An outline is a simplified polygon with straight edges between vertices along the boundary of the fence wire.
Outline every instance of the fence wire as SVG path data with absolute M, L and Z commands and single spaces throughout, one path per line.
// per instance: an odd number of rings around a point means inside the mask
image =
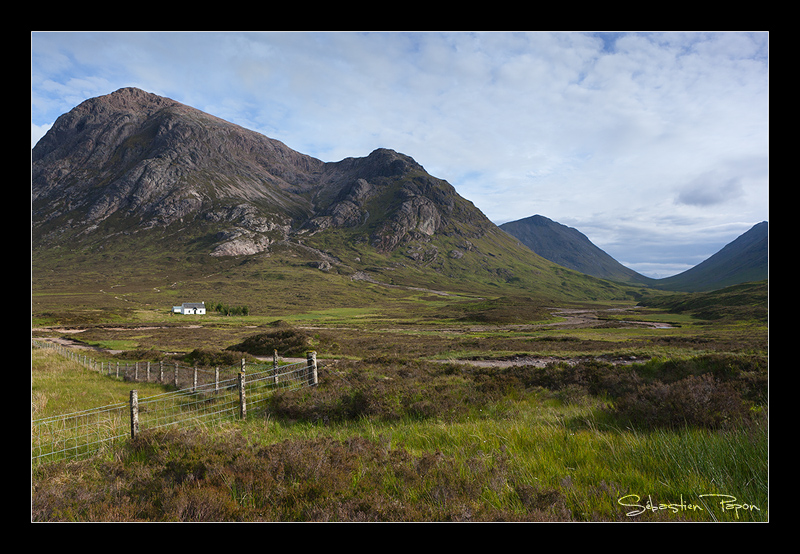
M 66 459 L 80 459 L 93 454 L 130 434 L 129 406 L 123 403 L 75 413 L 50 417 L 31 421 L 31 452 L 32 462 L 48 462 Z
M 34 347 L 55 349 L 60 353 L 99 373 L 132 381 L 150 381 L 157 374 L 161 382 L 182 383 L 185 388 L 137 399 L 137 432 L 173 427 L 182 428 L 200 424 L 211 425 L 224 421 L 236 420 L 247 414 L 263 411 L 270 396 L 277 390 L 294 390 L 313 385 L 315 376 L 310 376 L 308 362 L 302 362 L 283 365 L 257 364 L 211 371 L 170 365 L 170 376 L 166 378 L 160 363 L 158 372 L 152 372 L 151 364 L 133 367 L 126 363 L 124 369 L 117 364 L 100 364 L 61 346 L 41 341 L 31 341 Z M 31 429 L 31 463 L 43 463 L 67 459 L 80 459 L 117 445 L 123 440 L 131 436 L 134 425 L 131 402 L 124 402 L 90 410 L 32 420 Z

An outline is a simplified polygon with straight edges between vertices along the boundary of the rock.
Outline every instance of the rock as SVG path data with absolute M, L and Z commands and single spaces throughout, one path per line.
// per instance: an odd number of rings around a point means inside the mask
M 230 256 L 252 255 L 268 250 L 271 241 L 265 237 L 247 237 L 245 238 L 237 238 L 224 242 L 213 249 L 210 254 L 215 257 Z
M 309 265 L 310 266 L 320 270 L 327 271 L 331 269 L 332 265 L 329 261 L 324 260 L 322 261 L 318 261 L 310 262 Z

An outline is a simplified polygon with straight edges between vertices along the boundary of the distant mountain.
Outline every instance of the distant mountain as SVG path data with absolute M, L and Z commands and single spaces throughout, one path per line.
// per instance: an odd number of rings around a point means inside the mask
M 539 255 L 560 265 L 588 275 L 620 282 L 637 283 L 664 290 L 694 292 L 716 290 L 730 285 L 768 279 L 768 222 L 759 223 L 715 254 L 700 264 L 680 274 L 662 279 L 648 278 L 622 265 L 596 246 L 584 235 L 577 230 L 566 226 L 539 215 L 500 225 L 500 227 Z
M 378 149 L 364 157 L 326 163 L 295 151 L 280 142 L 175 101 L 133 88 L 125 88 L 105 96 L 89 99 L 62 116 L 32 150 L 32 238 L 34 271 L 60 263 L 65 268 L 79 263 L 88 279 L 91 272 L 125 266 L 165 271 L 167 266 L 195 266 L 213 260 L 248 258 L 262 264 L 287 263 L 307 277 L 309 268 L 320 268 L 331 274 L 390 283 L 467 290 L 513 287 L 525 294 L 549 295 L 554 298 L 619 297 L 622 289 L 558 266 L 520 245 L 445 181 L 432 176 L 409 156 L 387 149 Z
M 737 284 L 768 279 L 768 221 L 759 223 L 701 263 L 694 267 L 677 275 L 657 280 L 653 286 L 663 290 L 697 292 L 714 290 Z
M 560 265 L 595 277 L 617 281 L 648 284 L 654 280 L 624 266 L 591 242 L 586 236 L 576 229 L 563 225 L 539 214 L 519 220 L 502 224 L 500 228 L 516 238 L 533 251 L 543 257 Z

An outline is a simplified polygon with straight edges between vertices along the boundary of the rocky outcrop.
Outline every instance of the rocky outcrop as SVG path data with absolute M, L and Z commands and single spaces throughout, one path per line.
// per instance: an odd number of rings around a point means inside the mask
M 378 250 L 386 252 L 393 250 L 399 245 L 408 241 L 424 239 L 431 236 L 442 226 L 442 216 L 437 207 L 428 198 L 416 196 L 404 201 L 400 206 L 371 236 L 371 242 Z
M 236 256 L 256 254 L 267 250 L 271 242 L 268 238 L 260 236 L 254 236 L 250 234 L 247 236 L 235 235 L 230 237 L 230 233 L 223 233 L 222 236 L 224 241 L 213 249 L 210 253 L 213 256 Z
M 366 222 L 369 214 L 365 204 L 375 190 L 364 178 L 357 178 L 350 186 L 343 188 L 334 202 L 324 211 L 323 215 L 313 217 L 306 226 L 313 232 L 317 232 L 332 227 L 353 227 Z

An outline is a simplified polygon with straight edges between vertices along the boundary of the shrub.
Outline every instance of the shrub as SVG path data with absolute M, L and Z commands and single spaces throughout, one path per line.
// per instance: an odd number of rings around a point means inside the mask
M 245 316 L 249 315 L 249 306 L 231 306 L 224 304 L 220 302 L 214 303 L 213 302 L 209 304 L 209 309 L 214 310 L 222 315 L 231 316 Z
M 722 382 L 712 375 L 706 374 L 698 376 L 693 375 L 672 383 L 655 382 L 641 385 L 633 392 L 624 395 L 615 402 L 614 413 L 619 417 L 639 425 L 655 427 L 680 427 L 688 425 L 710 428 L 720 428 L 727 424 L 740 421 L 748 417 L 748 407 L 739 394 L 729 383 Z
M 134 350 L 126 350 L 115 354 L 113 358 L 124 360 L 158 360 L 163 357 L 163 353 L 154 349 L 136 349 Z
M 246 352 L 255 356 L 271 356 L 277 349 L 279 356 L 303 356 L 311 347 L 311 337 L 302 331 L 291 328 L 279 328 L 278 330 L 257 334 L 247 338 L 240 343 L 226 348 L 229 350 Z
M 475 521 L 567 521 L 572 519 L 563 494 L 554 489 L 537 487 L 516 479 L 503 453 L 477 454 L 464 459 L 438 451 L 414 453 L 400 446 L 393 448 L 383 439 L 370 440 L 360 437 L 337 440 L 332 438 L 288 439 L 266 445 L 248 444 L 234 433 L 225 434 L 193 431 L 160 431 L 143 435 L 116 459 L 99 464 L 94 473 L 86 462 L 77 462 L 70 467 L 81 470 L 81 479 L 62 479 L 66 467 L 51 466 L 41 469 L 35 480 L 32 495 L 32 520 L 37 521 Z M 509 501 L 500 503 L 481 501 L 482 494 L 502 496 Z
M 193 365 L 209 367 L 216 366 L 238 366 L 243 358 L 251 358 L 248 354 L 244 352 L 228 349 L 221 351 L 198 348 L 181 358 L 183 362 Z
M 395 421 L 406 418 L 419 419 L 438 417 L 448 419 L 462 415 L 487 404 L 495 395 L 490 381 L 486 380 L 487 387 L 476 386 L 468 376 L 453 372 L 453 367 L 388 357 L 360 361 L 339 361 L 334 368 L 320 366 L 320 385 L 315 388 L 313 396 L 305 395 L 300 391 L 280 391 L 269 398 L 271 416 L 296 420 L 319 421 L 343 421 L 367 418 L 383 421 Z
M 628 366 L 616 366 L 610 363 L 588 359 L 574 364 L 554 363 L 542 368 L 532 366 L 509 368 L 505 370 L 480 369 L 473 376 L 476 392 L 490 397 L 507 396 L 513 391 L 522 388 L 530 389 L 540 387 L 556 393 L 556 397 L 567 403 L 577 403 L 584 395 L 604 396 L 613 401 L 613 407 L 607 411 L 628 424 L 655 427 L 669 427 L 691 425 L 708 428 L 717 428 L 750 417 L 752 405 L 766 402 L 768 379 L 766 369 L 760 358 L 711 354 L 687 359 L 669 360 L 653 360 L 647 363 Z

